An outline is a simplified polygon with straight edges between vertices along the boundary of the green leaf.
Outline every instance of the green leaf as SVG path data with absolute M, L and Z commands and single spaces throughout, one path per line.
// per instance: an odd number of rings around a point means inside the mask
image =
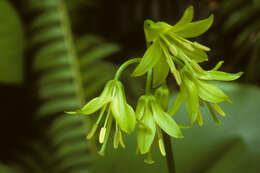
M 160 58 L 162 53 L 159 42 L 158 40 L 155 40 L 151 46 L 148 49 L 145 53 L 141 61 L 134 71 L 132 75 L 135 76 L 140 76 L 142 75 L 152 68 L 156 65 Z
M 209 29 L 213 22 L 214 17 L 212 16 L 214 15 L 210 15 L 209 18 L 199 21 L 190 23 L 182 27 L 172 31 L 174 32 L 174 33 L 182 37 L 187 38 L 191 38 L 196 37 L 201 35 Z
M 15 84 L 24 82 L 23 81 L 23 64 L 24 43 L 25 45 L 24 40 L 23 29 L 18 15 L 15 10 L 8 1 L 4 0 L 0 0 L 0 20 L 1 24 L 0 31 L 0 57 L 1 61 L 0 66 L 0 82 L 9 83 Z

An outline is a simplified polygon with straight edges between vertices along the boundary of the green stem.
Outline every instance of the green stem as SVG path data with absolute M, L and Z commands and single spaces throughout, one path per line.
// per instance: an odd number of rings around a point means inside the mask
M 120 66 L 115 75 L 114 79 L 117 80 L 118 80 L 121 75 L 122 72 L 130 65 L 134 63 L 137 63 L 141 61 L 141 58 L 134 58 L 132 59 L 131 59 L 125 62 Z
M 164 132 L 163 133 L 163 138 L 165 146 L 166 157 L 168 169 L 168 173 L 176 173 L 175 167 L 174 156 L 172 149 L 171 143 L 170 136 Z
M 146 94 L 150 94 L 151 90 L 150 92 L 151 89 L 152 81 L 152 69 L 147 72 L 146 89 L 145 90 Z

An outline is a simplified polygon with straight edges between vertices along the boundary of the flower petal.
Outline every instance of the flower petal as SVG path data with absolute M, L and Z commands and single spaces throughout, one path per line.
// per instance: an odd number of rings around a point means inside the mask
M 194 122 L 197 118 L 199 110 L 199 105 L 198 90 L 194 83 L 186 77 L 183 80 L 183 82 L 182 89 L 187 92 L 187 105 L 188 113 L 192 124 Z
M 127 104 L 126 99 L 124 93 L 123 87 L 121 83 L 117 83 L 119 84 L 116 88 L 115 93 L 111 102 L 111 110 L 113 115 L 117 122 L 119 126 L 124 132 L 129 134 L 130 133 L 134 131 L 135 126 L 136 122 L 135 113 L 133 109 L 130 105 Z
M 219 61 L 216 65 L 212 70 L 212 71 L 216 71 L 223 65 L 224 61 Z
M 186 38 L 191 38 L 196 37 L 202 34 L 208 30 L 212 24 L 215 16 L 211 15 L 206 19 L 195 22 L 190 23 L 186 25 L 183 27 L 176 29 L 174 32 L 180 36 Z
M 132 75 L 133 76 L 140 76 L 142 75 L 152 68 L 156 65 L 160 58 L 162 53 L 159 42 L 158 40 L 154 40 L 153 44 L 151 45 L 145 53 L 141 61 L 134 71 Z
M 176 122 L 172 119 L 170 115 L 169 115 L 165 112 L 162 109 L 158 104 L 153 101 L 151 104 L 153 115 L 154 118 L 159 127 L 164 130 L 167 134 L 173 137 L 180 138 L 184 137 L 183 136 L 181 131 L 179 127 Z
M 168 114 L 174 116 L 175 114 L 179 109 L 183 103 L 185 98 L 185 92 L 182 90 L 181 90 L 174 101 L 168 112 Z
M 194 10 L 193 6 L 191 6 L 187 8 L 184 13 L 181 19 L 173 26 L 171 30 L 173 31 L 178 29 L 188 24 L 192 21 L 194 14 Z
M 136 110 L 136 119 L 139 120 L 143 117 L 146 105 L 146 101 L 145 96 L 141 96 L 138 101 L 137 103 Z
M 168 75 L 169 71 L 169 67 L 165 59 L 165 57 L 162 53 L 160 60 L 157 63 L 153 68 L 153 86 L 154 88 L 158 86 L 163 83 Z
M 137 135 L 137 144 L 141 154 L 149 153 L 148 152 L 152 144 L 153 143 L 156 131 L 156 125 L 152 116 L 151 110 L 147 109 L 146 108 L 145 113 L 141 121 L 144 124 L 149 127 L 150 130 L 149 130 L 141 125 L 138 126 Z
M 230 81 L 238 79 L 243 73 L 244 72 L 235 73 L 235 74 L 223 72 L 221 71 L 205 71 L 205 72 L 198 75 L 199 78 L 203 80 L 213 80 L 226 81 Z
M 229 97 L 220 89 L 216 86 L 205 81 L 198 80 L 198 91 L 199 97 L 200 97 L 204 100 L 213 103 L 218 103 L 227 100 Z
M 104 89 L 99 97 L 97 97 L 93 99 L 84 106 L 80 111 L 80 113 L 88 115 L 89 114 L 91 114 L 95 112 L 110 101 L 111 99 L 111 88 L 113 81 L 114 80 L 112 80 L 108 82 L 104 88 Z
M 170 92 L 166 84 L 164 83 L 165 84 L 161 84 L 163 85 L 159 87 L 155 92 L 155 96 L 158 102 L 159 104 L 160 102 L 160 104 L 164 110 L 167 110 L 168 108 L 169 96 Z
M 172 58 L 168 51 L 163 45 L 161 42 L 162 47 L 161 45 L 163 52 L 163 53 L 166 59 L 166 61 L 171 71 L 171 72 L 175 78 L 175 79 L 179 86 L 181 83 L 181 78 L 179 72 L 176 68 L 174 63 L 173 62 Z M 174 48 L 173 45 L 171 48 L 175 49 Z
M 170 32 L 169 31 L 168 36 L 173 40 L 170 40 L 171 44 L 176 46 L 175 47 L 175 48 L 178 53 L 179 54 L 174 56 L 183 56 L 183 53 L 191 59 L 196 61 L 197 62 L 201 62 L 209 60 L 207 54 L 203 51 L 199 49 L 196 47 L 194 47 L 194 43 L 187 40 L 181 37 L 174 33 Z

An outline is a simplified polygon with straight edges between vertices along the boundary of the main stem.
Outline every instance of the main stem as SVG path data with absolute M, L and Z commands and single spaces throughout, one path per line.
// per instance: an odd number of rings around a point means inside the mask
M 170 136 L 164 132 L 163 133 L 163 138 L 165 147 L 166 157 L 167 162 L 168 170 L 169 173 L 176 173 L 175 167 L 174 156 L 171 144 Z

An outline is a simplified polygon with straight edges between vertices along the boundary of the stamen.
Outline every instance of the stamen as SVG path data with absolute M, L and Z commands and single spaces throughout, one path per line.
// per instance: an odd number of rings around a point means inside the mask
M 106 119 L 105 120 L 104 126 L 102 127 L 100 132 L 99 141 L 101 144 L 104 142 L 104 138 L 106 133 L 106 128 L 108 121 L 110 117 L 110 111 L 111 113 L 110 106 L 109 108 Z
M 204 73 L 205 71 L 193 60 L 191 60 L 191 64 L 192 66 L 196 71 L 200 73 Z
M 166 155 L 164 143 L 162 133 L 160 129 L 161 128 L 157 128 L 158 140 L 159 148 L 162 155 L 165 156 Z
M 214 110 L 211 104 L 211 103 L 206 102 L 206 104 L 209 110 L 216 125 L 220 125 L 221 123 L 218 119 Z
M 92 138 L 96 131 L 101 120 L 106 109 L 106 106 L 104 106 L 100 112 L 99 116 L 96 122 L 93 126 L 89 133 L 88 134 L 86 138 L 88 139 Z
M 196 120 L 196 121 L 199 125 L 200 126 L 204 125 L 203 124 L 203 120 L 202 115 L 200 109 L 198 112 L 198 116 Z
M 176 48 L 174 47 L 176 46 L 170 45 L 169 46 L 169 51 L 175 56 L 179 55 L 178 54 L 178 52 Z
M 170 55 L 166 55 L 166 60 L 170 68 L 171 72 L 174 76 L 178 85 L 181 85 L 182 82 L 179 71 L 177 70 L 174 63 L 173 64 L 173 60 L 168 56 Z
M 100 131 L 99 142 L 102 144 L 104 141 L 105 136 L 106 132 L 106 128 L 104 127 L 102 127 Z
M 125 148 L 125 145 L 123 141 L 123 136 L 121 131 L 119 129 L 119 141 L 122 148 Z
M 116 150 L 118 148 L 119 142 L 119 134 L 118 125 L 116 122 L 116 126 L 115 124 L 116 128 L 114 136 L 113 146 Z
M 201 107 L 204 107 L 205 105 L 202 99 L 199 98 L 199 103 Z
M 150 150 L 147 155 L 147 159 L 144 160 L 145 163 L 149 164 L 153 164 L 154 162 L 152 159 L 152 155 Z
M 218 104 L 214 103 L 213 106 L 217 113 L 224 117 L 227 115 L 225 113 L 220 106 Z
M 232 100 L 231 100 L 228 98 L 226 98 L 225 101 L 231 104 L 232 104 Z
M 204 51 L 210 51 L 211 49 L 210 48 L 199 43 L 195 41 L 194 43 L 193 41 L 193 44 L 195 47 Z
M 106 148 L 110 133 L 112 124 L 113 121 L 112 116 L 109 115 L 108 123 L 107 124 L 106 133 L 104 138 L 103 143 L 99 152 L 98 153 L 103 156 Z
M 137 145 L 136 151 L 136 155 L 140 154 L 140 150 L 138 146 Z
M 219 62 L 218 62 L 214 68 L 213 67 L 212 71 L 216 71 L 221 67 L 224 62 L 225 61 L 221 61 Z

